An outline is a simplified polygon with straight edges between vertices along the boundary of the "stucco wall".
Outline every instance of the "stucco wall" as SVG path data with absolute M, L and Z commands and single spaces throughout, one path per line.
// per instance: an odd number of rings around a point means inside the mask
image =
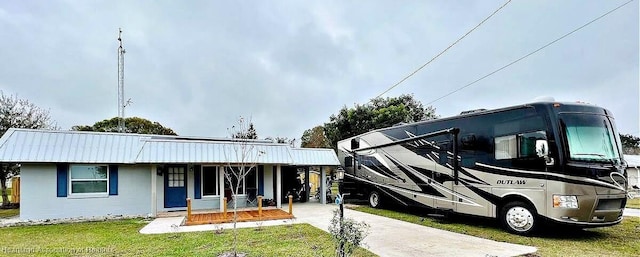
M 269 165 L 265 165 L 264 170 L 264 199 L 273 199 L 274 197 L 274 192 L 273 183 L 275 175 L 273 171 L 273 166 Z
M 635 189 L 632 187 L 635 186 L 640 187 L 640 178 L 639 174 L 640 172 L 639 170 L 640 168 L 634 167 L 629 167 L 627 168 L 628 180 L 628 184 L 629 188 Z
M 150 193 L 151 189 L 150 167 L 146 165 L 120 165 L 118 169 L 118 195 L 114 195 L 88 198 L 75 197 L 57 197 L 56 183 L 57 179 L 56 166 L 52 164 L 23 164 L 21 168 L 21 202 L 20 219 L 45 219 L 87 217 L 97 217 L 113 215 L 145 215 L 151 213 Z

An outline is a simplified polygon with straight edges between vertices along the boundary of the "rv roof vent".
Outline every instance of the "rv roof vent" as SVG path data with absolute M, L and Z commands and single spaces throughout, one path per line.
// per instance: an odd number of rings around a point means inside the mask
M 555 102 L 555 99 L 553 97 L 549 96 L 539 96 L 535 98 L 534 97 L 533 102 Z
M 488 109 L 480 108 L 482 109 L 478 109 L 463 111 L 459 114 L 462 115 L 474 113 L 485 111 Z

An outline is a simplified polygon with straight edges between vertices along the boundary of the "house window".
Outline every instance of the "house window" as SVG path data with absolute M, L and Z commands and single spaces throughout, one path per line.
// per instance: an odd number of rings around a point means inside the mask
M 246 173 L 245 177 L 240 184 L 238 190 L 237 194 L 246 194 L 246 188 L 251 188 L 255 189 L 257 180 L 256 172 L 256 168 L 254 167 Z M 234 188 L 237 185 L 238 177 L 231 173 L 231 167 L 225 167 L 225 175 L 230 175 L 232 181 L 231 185 L 225 176 L 225 190 L 229 190 L 233 184 Z M 234 173 L 239 175 L 240 171 L 240 167 L 232 167 Z M 249 167 L 245 167 L 245 170 L 250 168 Z
M 105 165 L 70 165 L 70 180 L 71 192 L 72 194 L 95 193 L 107 193 L 108 187 L 108 167 Z
M 203 196 L 213 196 L 218 195 L 218 174 L 217 167 L 211 166 L 204 166 L 206 167 L 202 167 L 202 188 Z

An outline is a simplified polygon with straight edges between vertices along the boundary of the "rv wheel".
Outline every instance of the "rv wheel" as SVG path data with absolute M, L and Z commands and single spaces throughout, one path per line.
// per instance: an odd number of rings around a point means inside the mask
M 514 201 L 507 204 L 502 207 L 501 212 L 501 220 L 504 227 L 511 233 L 521 235 L 528 235 L 536 229 L 538 225 L 537 215 L 534 209 L 530 205 L 523 202 L 518 201 Z
M 377 191 L 373 190 L 375 191 L 371 191 L 369 195 L 369 203 L 371 207 L 375 208 L 379 208 L 381 205 L 381 198 L 380 194 Z

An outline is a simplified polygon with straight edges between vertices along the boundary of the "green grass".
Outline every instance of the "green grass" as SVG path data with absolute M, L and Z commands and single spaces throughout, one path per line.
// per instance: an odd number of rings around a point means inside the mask
M 459 215 L 451 215 L 447 217 L 439 218 L 425 217 L 426 211 L 404 210 L 402 212 L 384 209 L 375 209 L 359 205 L 355 210 L 405 221 L 426 226 L 503 242 L 534 246 L 538 248 L 537 256 L 640 256 L 640 218 L 634 217 L 626 217 L 621 224 L 610 227 L 580 230 L 556 226 L 545 227 L 543 232 L 531 237 L 517 236 L 503 231 L 494 219 L 481 218 Z
M 640 209 L 640 198 L 633 198 L 635 199 L 630 199 L 627 201 L 626 208 L 631 208 Z
M 101 249 L 107 251 L 102 253 L 92 252 L 80 255 L 103 256 L 214 256 L 232 249 L 233 230 L 225 230 L 220 235 L 210 231 L 204 232 L 177 233 L 153 235 L 145 235 L 137 233 L 146 223 L 139 220 L 121 220 L 119 221 L 91 222 L 83 223 L 35 226 L 1 228 L 0 233 L 5 240 L 0 241 L 0 255 L 7 256 L 7 249 L 41 249 L 31 254 L 35 255 L 66 256 L 70 253 L 55 252 L 64 250 Z M 333 244 L 329 234 L 308 224 L 263 227 L 260 231 L 253 228 L 239 229 L 238 238 L 239 251 L 247 253 L 251 256 L 333 256 Z M 353 256 L 376 256 L 366 250 L 359 248 Z
M 19 215 L 19 209 L 0 209 L 0 218 L 6 218 L 15 216 Z

